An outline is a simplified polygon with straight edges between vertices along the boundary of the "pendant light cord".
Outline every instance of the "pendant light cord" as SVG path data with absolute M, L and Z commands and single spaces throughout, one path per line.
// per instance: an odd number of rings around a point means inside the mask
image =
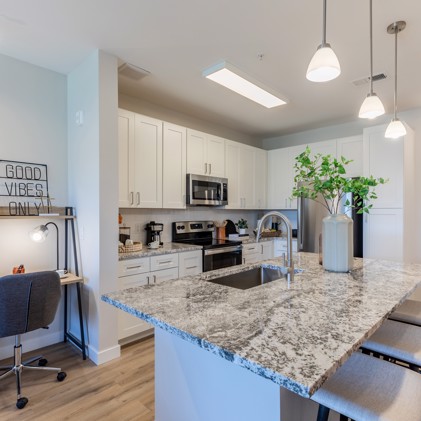
M 395 28 L 395 80 L 394 99 L 394 119 L 398 118 L 397 117 L 397 38 L 399 30 L 397 26 Z
M 324 47 L 326 44 L 326 24 L 327 6 L 327 0 L 323 0 L 323 29 L 322 42 L 321 46 Z
M 370 9 L 369 13 L 370 25 L 370 95 L 373 95 L 373 40 L 372 21 L 372 0 L 370 0 L 370 4 L 369 5 Z

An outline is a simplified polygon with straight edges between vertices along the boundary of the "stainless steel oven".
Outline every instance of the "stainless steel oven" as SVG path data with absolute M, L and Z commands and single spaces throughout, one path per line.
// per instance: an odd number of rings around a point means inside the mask
M 220 206 L 228 204 L 228 179 L 215 177 L 191 174 L 187 174 L 186 199 L 186 204 L 192 206 L 196 205 L 203 206 Z
M 202 248 L 202 256 L 203 272 L 209 271 L 236 265 L 242 264 L 242 243 L 239 241 L 233 241 L 213 238 L 213 233 L 215 229 L 213 221 L 185 221 L 181 222 L 174 222 L 172 226 L 172 241 L 201 246 Z

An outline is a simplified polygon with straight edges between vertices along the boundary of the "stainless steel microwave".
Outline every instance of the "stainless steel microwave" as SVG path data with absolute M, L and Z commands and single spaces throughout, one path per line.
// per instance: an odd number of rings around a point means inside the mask
M 187 174 L 186 203 L 191 206 L 222 206 L 228 204 L 228 179 L 224 178 L 215 177 L 191 174 Z

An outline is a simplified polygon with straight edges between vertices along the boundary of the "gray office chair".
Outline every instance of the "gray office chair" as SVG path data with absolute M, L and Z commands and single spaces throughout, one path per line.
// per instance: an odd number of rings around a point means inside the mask
M 67 375 L 60 368 L 44 367 L 47 363 L 46 359 L 41 356 L 34 357 L 27 361 L 22 362 L 22 353 L 21 334 L 41 328 L 47 328 L 54 319 L 60 299 L 61 293 L 60 277 L 56 272 L 46 271 L 34 273 L 10 275 L 0 278 L 0 338 L 11 336 L 15 336 L 14 357 L 14 364 L 6 367 L 0 367 L 1 371 L 7 371 L 0 376 L 0 380 L 14 373 L 16 377 L 17 389 L 17 400 L 16 405 L 20 410 L 27 404 L 28 399 L 21 395 L 21 374 L 23 370 L 47 370 L 57 372 L 57 381 L 63 381 Z M 33 366 L 34 362 L 38 362 L 38 366 Z

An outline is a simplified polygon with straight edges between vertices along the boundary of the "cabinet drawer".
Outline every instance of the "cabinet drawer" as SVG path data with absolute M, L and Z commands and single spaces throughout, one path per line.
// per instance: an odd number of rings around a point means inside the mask
M 150 269 L 151 271 L 155 271 L 170 268 L 178 267 L 178 254 L 174 253 L 174 254 L 161 255 L 157 256 L 152 256 L 150 259 Z
M 151 284 L 163 282 L 173 279 L 177 279 L 178 277 L 178 267 L 174 267 L 176 268 L 171 268 L 152 272 L 148 275 L 150 275 L 149 283 Z
M 251 244 L 244 244 L 243 247 L 242 251 L 243 255 L 249 255 L 259 253 L 260 255 L 261 251 L 261 244 L 257 243 L 253 243 Z
M 140 258 L 127 260 L 118 262 L 118 275 L 119 277 L 138 274 L 143 273 L 150 271 L 150 267 L 149 256 L 144 258 Z
M 198 251 L 184 252 L 179 254 L 179 277 L 198 274 L 202 272 L 202 251 Z

